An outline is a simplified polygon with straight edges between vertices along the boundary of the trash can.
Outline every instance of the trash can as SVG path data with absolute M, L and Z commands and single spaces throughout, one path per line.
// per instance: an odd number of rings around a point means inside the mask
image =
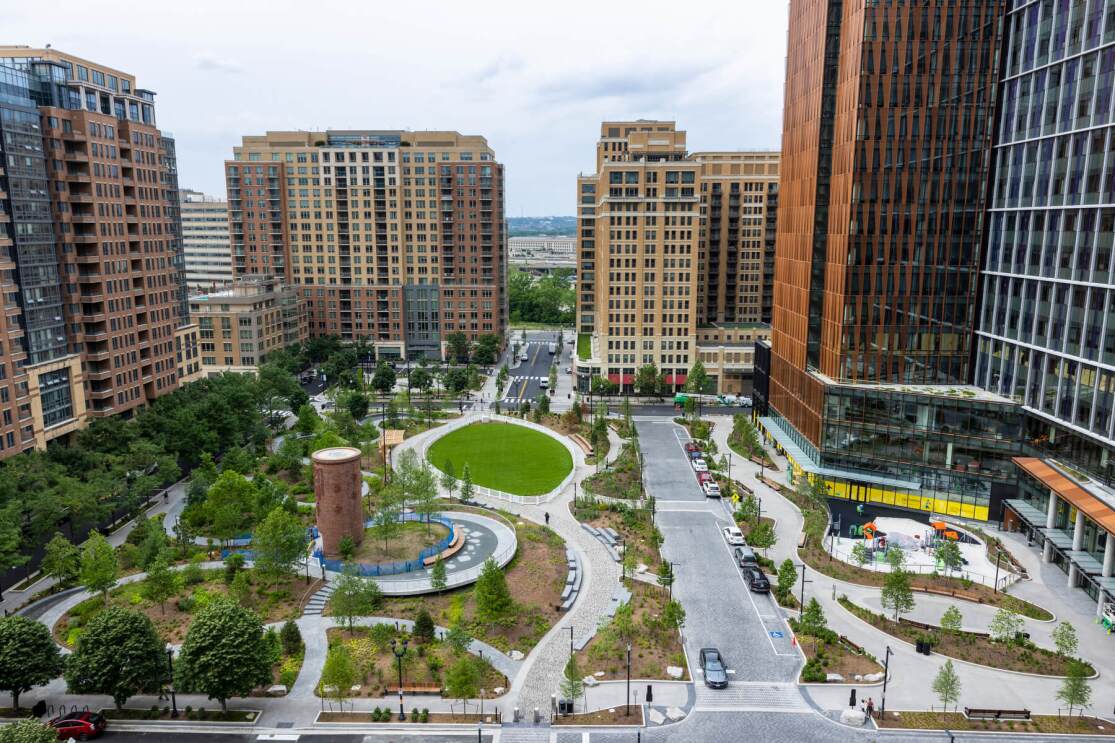
M 653 702 L 653 688 L 651 684 L 647 684 L 645 698 L 645 702 L 649 703 Z

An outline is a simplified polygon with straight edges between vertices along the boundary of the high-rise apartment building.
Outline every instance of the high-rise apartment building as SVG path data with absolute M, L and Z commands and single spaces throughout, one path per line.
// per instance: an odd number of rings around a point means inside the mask
M 693 364 L 700 358 L 708 368 L 712 390 L 739 392 L 751 371 L 752 342 L 766 334 L 762 308 L 762 277 L 764 257 L 774 249 L 766 234 L 767 210 L 775 208 L 779 161 L 778 153 L 728 152 L 687 153 L 686 134 L 672 121 L 604 121 L 596 150 L 596 172 L 578 177 L 578 246 L 577 327 L 581 336 L 577 366 L 577 387 L 586 392 L 598 375 L 631 392 L 639 367 L 653 364 L 671 389 L 683 385 Z
M 228 203 L 222 199 L 187 189 L 181 189 L 180 194 L 183 252 L 187 286 L 190 291 L 210 289 L 226 285 L 233 280 L 228 218 Z
M 1 277 L 8 302 L 0 326 L 0 412 L 0 456 L 38 446 L 80 427 L 87 417 L 127 413 L 178 386 L 177 349 L 190 341 L 180 284 L 181 249 L 177 213 L 177 180 L 173 141 L 155 127 L 154 93 L 136 87 L 134 76 L 51 49 L 0 45 L 0 243 L 7 266 Z
M 506 245 L 504 221 L 503 168 L 484 138 L 451 132 L 362 131 L 270 132 L 262 136 L 246 136 L 226 166 L 234 275 L 271 275 L 297 288 L 307 302 L 311 335 L 334 334 L 349 342 L 361 338 L 375 347 L 380 358 L 443 356 L 447 335 L 461 331 L 471 339 L 488 332 L 502 335 L 506 326 Z
M 968 385 L 983 215 L 986 202 L 1004 0 L 984 0 L 955 4 L 850 3 L 837 0 L 805 0 L 791 4 L 778 220 L 767 429 L 795 462 L 795 472 L 823 478 L 835 496 L 945 514 L 986 518 L 1014 478 L 1011 456 L 1018 451 L 1022 417 L 1010 399 Z
M 1005 17 L 999 121 L 992 154 L 995 171 L 989 212 L 974 377 L 976 385 L 1018 401 L 1025 412 L 1023 437 L 1026 456 L 1018 458 L 1018 496 L 1007 501 L 1006 525 L 1026 530 L 1046 558 L 1066 571 L 1069 586 L 1078 586 L 1100 604 L 1115 600 L 1115 415 L 1115 268 L 1113 264 L 1115 225 L 1115 0 L 1016 3 Z

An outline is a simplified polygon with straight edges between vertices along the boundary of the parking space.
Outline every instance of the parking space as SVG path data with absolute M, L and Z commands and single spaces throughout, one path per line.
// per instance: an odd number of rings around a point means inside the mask
M 636 422 L 641 450 L 644 456 L 644 477 L 648 493 L 660 503 L 671 501 L 693 501 L 704 502 L 706 498 L 688 461 L 684 446 L 689 439 L 687 430 L 669 420 L 640 420 Z

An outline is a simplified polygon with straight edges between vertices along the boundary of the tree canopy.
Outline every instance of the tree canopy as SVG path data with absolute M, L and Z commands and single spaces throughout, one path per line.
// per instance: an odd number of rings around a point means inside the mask
M 91 620 L 78 640 L 77 648 L 66 664 L 65 676 L 70 693 L 82 694 L 104 694 L 112 697 L 118 709 L 131 697 L 141 693 L 156 693 L 169 677 L 169 671 L 163 643 L 149 618 L 142 613 L 117 607 L 111 607 L 99 613 Z
M 39 622 L 17 615 L 0 619 L 0 690 L 11 693 L 13 707 L 18 708 L 20 695 L 34 687 L 46 684 L 61 673 L 63 665 L 59 650 L 48 628 Z
M 255 613 L 228 600 L 219 598 L 214 600 L 199 613 L 191 625 L 184 641 L 176 668 L 179 688 L 206 694 L 210 699 L 216 699 L 226 710 L 228 697 L 245 696 L 258 686 L 268 683 L 271 678 L 271 654 L 263 635 L 262 623 Z

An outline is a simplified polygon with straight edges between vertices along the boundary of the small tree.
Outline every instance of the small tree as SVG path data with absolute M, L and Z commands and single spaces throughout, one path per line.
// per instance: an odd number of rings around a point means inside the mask
M 80 575 L 81 584 L 91 592 L 99 592 L 107 605 L 108 591 L 117 584 L 118 566 L 116 556 L 112 548 L 101 533 L 94 530 L 84 544 L 82 551 Z
M 660 564 L 657 573 L 657 581 L 660 586 L 669 588 L 674 581 L 674 574 L 670 562 L 663 560 Z
M 447 493 L 447 497 L 452 499 L 458 485 L 455 469 L 452 460 L 447 460 L 441 477 L 441 486 Z
M 447 572 L 444 562 L 439 558 L 435 561 L 430 573 L 431 588 L 437 591 L 439 595 L 447 587 Z
M 857 566 L 862 567 L 869 561 L 869 554 L 865 544 L 860 541 L 858 541 L 853 544 L 851 551 L 851 559 Z
M 950 605 L 942 615 L 940 623 L 942 629 L 951 634 L 957 634 L 961 630 L 962 622 L 962 615 L 959 609 L 954 605 Z
M 455 621 L 444 636 L 444 641 L 456 655 L 466 654 L 473 641 L 473 637 L 469 634 L 462 621 Z
M 953 541 L 946 540 L 936 548 L 936 556 L 942 563 L 948 573 L 961 568 L 963 563 L 963 559 L 958 544 Z
M 467 699 L 478 697 L 479 681 L 479 674 L 475 663 L 469 655 L 461 655 L 447 670 L 445 678 L 445 691 L 449 697 L 459 699 L 464 706 Z
M 437 487 L 437 481 L 431 468 L 428 463 L 424 462 L 413 471 L 410 485 L 411 489 L 409 495 L 414 510 L 425 520 L 427 533 L 429 534 L 431 516 L 439 510 Z
M 511 618 L 514 611 L 515 605 L 507 585 L 506 578 L 493 558 L 489 557 L 485 562 L 474 589 L 477 616 L 481 621 L 490 622 L 502 622 Z
M 358 671 L 348 648 L 343 642 L 330 647 L 324 664 L 321 676 L 321 694 L 335 700 L 342 706 L 351 694 L 351 688 L 358 680 Z
M 349 561 L 354 557 L 356 550 L 356 542 L 350 534 L 343 534 L 338 542 L 337 549 L 342 560 Z
M 582 674 L 576 661 L 575 656 L 571 656 L 566 663 L 560 685 L 560 692 L 564 698 L 573 701 L 580 697 L 584 694 L 585 688 Z
M 1087 679 L 1087 667 L 1082 662 L 1075 660 L 1070 662 L 1067 674 L 1057 694 L 1057 698 L 1066 703 L 1069 707 L 1068 714 L 1070 718 L 1074 707 L 1083 708 L 1089 704 L 1092 690 Z
M 735 520 L 743 522 L 751 523 L 759 519 L 759 507 L 758 502 L 754 495 L 749 493 L 742 500 L 735 514 Z
M 359 576 L 351 566 L 347 566 L 335 584 L 335 589 L 330 598 L 330 604 L 334 615 L 353 631 L 356 617 L 371 615 L 382 601 L 382 593 L 377 583 L 372 579 Z
M 467 462 L 463 466 L 460 488 L 460 500 L 467 503 L 472 500 L 474 493 L 474 487 L 470 468 Z
M 424 642 L 430 642 L 434 639 L 435 633 L 435 626 L 432 618 L 429 612 L 423 607 L 419 612 L 415 620 L 412 632 L 413 636 Z
M 13 707 L 18 710 L 20 695 L 34 687 L 46 684 L 62 672 L 63 665 L 59 650 L 51 635 L 50 630 L 42 623 L 17 615 L 0 619 L 0 690 L 11 693 Z
M 269 649 L 263 638 L 262 624 L 257 614 L 219 597 L 201 610 L 190 626 L 180 653 L 177 666 L 178 678 L 177 683 L 180 689 L 202 693 L 220 702 L 222 709 L 227 711 L 227 699 L 233 696 L 245 696 L 258 686 L 271 682 L 271 669 Z
M 827 621 L 822 607 L 816 598 L 812 597 L 805 606 L 799 624 L 802 633 L 808 635 L 815 637 L 821 636 L 827 628 Z
M 295 516 L 278 506 L 270 511 L 266 517 L 253 533 L 252 544 L 255 555 L 255 568 L 263 576 L 274 579 L 291 573 L 295 565 L 305 552 L 306 546 L 306 530 Z
M 959 699 L 961 688 L 961 682 L 950 658 L 940 669 L 934 679 L 932 687 L 946 712 L 950 703 L 955 706 Z
M 60 533 L 56 533 L 54 537 L 47 543 L 40 567 L 44 575 L 55 579 L 59 586 L 64 586 L 75 580 L 80 573 L 81 563 L 81 551 Z
M 915 603 L 908 573 L 902 569 L 898 568 L 889 572 L 886 576 L 881 594 L 881 602 L 884 608 L 894 612 L 894 620 L 898 621 L 901 614 L 910 612 L 914 608 Z
M 53 743 L 58 739 L 57 730 L 37 720 L 24 719 L 0 727 L 0 743 Z
M 686 613 L 679 600 L 670 600 L 664 608 L 662 618 L 668 628 L 680 630 L 684 627 L 686 620 Z
M 303 640 L 297 624 L 293 620 L 288 620 L 283 625 L 280 632 L 280 638 L 284 654 L 292 656 L 297 655 L 303 648 Z
M 1070 623 L 1066 621 L 1061 621 L 1052 633 L 1053 640 L 1059 654 L 1065 658 L 1070 658 L 1076 655 L 1078 648 L 1078 640 L 1077 633 L 1074 626 Z
M 1014 643 L 1023 626 L 1023 619 L 1010 605 L 1005 605 L 998 610 L 989 625 L 989 632 L 993 640 L 1000 642 Z
M 238 604 L 245 607 L 250 606 L 253 602 L 252 583 L 247 571 L 240 571 L 235 576 L 229 588 L 229 596 Z
M 170 570 L 165 558 L 161 558 L 155 561 L 148 572 L 142 588 L 142 594 L 145 599 L 160 605 L 161 611 L 165 615 L 165 601 L 175 595 L 178 589 L 177 577 Z
M 103 694 L 111 696 L 118 710 L 130 697 L 143 693 L 154 693 L 160 690 L 169 675 L 164 645 L 149 618 L 143 614 L 117 607 L 110 607 L 96 615 L 89 623 L 78 640 L 77 648 L 66 664 L 65 677 L 70 693 L 85 694 Z
M 905 563 L 905 554 L 903 550 L 896 545 L 891 545 L 887 550 L 885 556 L 886 561 L 892 571 L 903 570 Z
M 777 575 L 776 592 L 779 601 L 784 603 L 791 594 L 798 577 L 798 572 L 794 564 L 790 558 L 786 558 L 779 567 Z

